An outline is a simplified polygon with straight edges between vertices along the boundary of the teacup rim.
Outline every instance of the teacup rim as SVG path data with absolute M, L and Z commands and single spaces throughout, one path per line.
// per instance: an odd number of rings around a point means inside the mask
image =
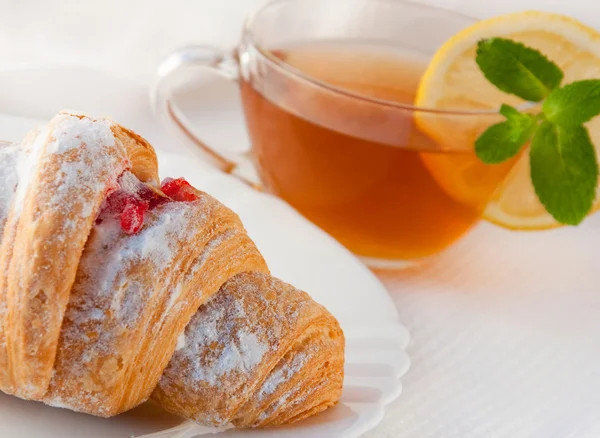
M 456 109 L 443 109 L 400 103 L 384 99 L 367 96 L 327 83 L 311 76 L 296 68 L 277 57 L 257 44 L 253 31 L 253 24 L 260 15 L 272 7 L 280 4 L 301 2 L 303 0 L 272 0 L 263 5 L 245 18 L 242 31 L 244 43 L 251 45 L 269 66 L 281 71 L 299 80 L 306 81 L 317 87 L 336 94 L 374 104 L 411 112 L 445 116 L 498 116 L 500 109 L 482 110 Z M 408 0 L 361 0 L 363 1 L 379 3 L 390 3 L 408 6 L 426 10 L 438 11 L 476 23 L 479 19 L 460 12 L 432 5 L 423 4 Z M 325 1 L 346 1 L 344 0 L 321 0 Z

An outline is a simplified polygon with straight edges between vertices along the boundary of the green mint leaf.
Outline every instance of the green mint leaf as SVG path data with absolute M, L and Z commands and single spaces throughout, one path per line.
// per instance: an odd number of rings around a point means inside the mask
M 566 127 L 555 124 L 549 121 L 543 121 L 537 130 L 531 143 L 530 154 L 530 168 L 532 180 L 537 196 L 550 214 L 558 221 L 564 224 L 575 225 L 579 224 L 591 210 L 596 193 L 596 188 L 598 181 L 598 165 L 595 150 L 586 128 L 582 126 Z
M 504 92 L 516 95 L 528 101 L 540 102 L 554 89 L 559 86 L 563 78 L 563 74 L 559 67 L 538 51 L 516 42 L 501 38 L 482 39 L 478 44 L 476 61 L 484 75 L 491 83 Z
M 577 81 L 554 90 L 548 95 L 542 106 L 543 111 L 547 119 L 559 125 L 566 126 L 577 126 L 587 122 L 600 113 L 600 80 L 587 80 Z
M 486 164 L 494 164 L 502 162 L 516 155 L 535 132 L 537 126 L 535 117 L 527 114 L 523 114 L 514 108 L 508 105 L 502 105 L 500 113 L 506 117 L 507 121 L 493 125 L 481 134 L 475 143 L 475 151 L 479 159 Z

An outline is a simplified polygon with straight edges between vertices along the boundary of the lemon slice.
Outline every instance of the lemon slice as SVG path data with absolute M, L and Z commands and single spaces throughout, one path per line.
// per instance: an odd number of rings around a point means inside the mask
M 492 37 L 508 38 L 537 49 L 560 67 L 564 73 L 563 85 L 581 79 L 600 78 L 600 33 L 571 18 L 560 15 L 535 11 L 529 11 L 505 15 L 481 21 L 460 32 L 445 43 L 434 56 L 421 81 L 415 102 L 417 106 L 442 110 L 487 111 L 498 109 L 503 102 L 517 107 L 526 103 L 515 96 L 503 93 L 486 80 L 475 62 L 477 44 L 479 40 Z M 491 222 L 511 229 L 542 229 L 551 228 L 559 225 L 547 212 L 536 196 L 530 180 L 528 154 L 523 154 L 494 193 L 483 216 Z M 476 139 L 488 126 L 502 120 L 500 116 L 490 115 L 437 116 L 421 113 L 415 118 L 419 128 L 443 147 L 454 150 L 472 148 Z M 436 176 L 442 173 L 434 162 L 427 165 L 439 184 L 454 196 L 465 196 Z M 593 144 L 600 147 L 600 121 L 596 119 L 587 124 Z M 598 196 L 594 210 L 600 207 Z

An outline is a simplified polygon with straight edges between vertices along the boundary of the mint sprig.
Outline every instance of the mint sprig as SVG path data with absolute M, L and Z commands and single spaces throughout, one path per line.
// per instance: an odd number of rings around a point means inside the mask
M 517 155 L 526 145 L 530 143 L 530 175 L 536 194 L 549 213 L 562 224 L 578 225 L 591 210 L 595 198 L 598 179 L 598 166 L 596 153 L 585 124 L 600 113 L 600 80 L 583 80 L 559 87 L 564 75 L 558 66 L 535 49 L 507 39 L 493 38 L 479 41 L 476 58 L 477 64 L 487 79 L 500 90 L 533 102 L 542 102 L 541 111 L 536 114 L 521 112 L 507 105 L 502 105 L 500 112 L 507 120 L 491 126 L 477 138 L 475 145 L 475 151 L 480 160 L 489 164 L 501 163 Z

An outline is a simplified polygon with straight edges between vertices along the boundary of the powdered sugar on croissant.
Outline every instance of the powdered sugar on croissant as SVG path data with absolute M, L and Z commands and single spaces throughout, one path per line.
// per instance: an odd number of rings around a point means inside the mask
M 22 149 L 19 145 L 14 145 L 10 143 L 0 143 L 0 242 L 2 238 L 4 227 L 18 182 L 17 169 L 17 163 L 19 162 Z
M 45 127 L 29 137 L 21 147 L 25 150 L 16 166 L 18 183 L 6 221 L 0 252 L 0 301 L 5 309 L 4 324 L 0 329 L 0 385 L 5 391 L 27 398 L 40 398 L 48 389 L 63 316 L 82 250 L 106 194 L 116 186 L 118 176 L 128 168 L 134 169 L 124 146 L 112 132 L 113 123 L 107 120 L 96 120 L 72 114 L 59 114 Z
M 1 391 L 98 416 L 113 416 L 145 401 L 155 389 L 154 397 L 172 412 L 210 425 L 230 423 L 241 427 L 272 425 L 298 420 L 335 404 L 340 395 L 343 376 L 343 336 L 335 319 L 306 295 L 270 277 L 265 262 L 234 213 L 182 179 L 159 181 L 155 151 L 143 138 L 108 119 L 95 119 L 75 113 L 61 113 L 17 146 L 0 144 L 0 375 Z M 221 359 L 211 362 L 206 359 L 217 353 Z
M 344 337 L 335 319 L 321 306 L 292 286 L 263 273 L 253 272 L 238 275 L 229 280 L 209 303 L 199 309 L 187 327 L 182 345 L 174 354 L 152 397 L 170 411 L 212 426 L 234 425 L 238 427 L 272 426 L 302 419 L 332 406 L 339 398 L 342 389 Z
M 137 234 L 123 234 L 119 220 L 105 220 L 94 228 L 83 255 L 63 325 L 50 391 L 44 399 L 47 403 L 104 416 L 110 416 L 134 407 L 149 397 L 175 349 L 178 336 L 200 305 L 215 293 L 228 278 L 244 270 L 267 271 L 264 261 L 244 231 L 237 217 L 208 195 L 202 194 L 193 202 L 168 202 L 152 210 L 146 215 L 144 228 Z

